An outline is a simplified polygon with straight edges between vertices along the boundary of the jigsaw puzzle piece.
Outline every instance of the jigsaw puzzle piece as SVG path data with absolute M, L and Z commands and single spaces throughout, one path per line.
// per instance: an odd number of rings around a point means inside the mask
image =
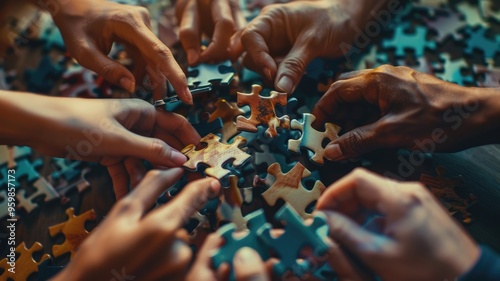
M 56 170 L 51 175 L 52 179 L 57 181 L 63 178 L 67 181 L 71 181 L 80 176 L 83 170 L 81 168 L 83 162 L 79 161 L 73 161 L 63 158 L 52 158 L 53 166 Z
M 270 206 L 274 206 L 279 198 L 283 199 L 286 202 L 304 219 L 312 217 L 310 213 L 306 213 L 307 206 L 316 201 L 326 188 L 319 179 L 316 181 L 312 190 L 307 190 L 302 183 L 302 179 L 310 176 L 311 172 L 300 163 L 297 163 L 288 173 L 283 173 L 279 164 L 275 163 L 268 167 L 268 173 L 274 176 L 276 180 L 262 195 L 265 200 Z
M 422 57 L 426 50 L 436 50 L 436 41 L 427 41 L 427 29 L 423 27 L 419 26 L 415 27 L 412 32 L 407 31 L 409 26 L 403 25 L 398 25 L 395 29 L 395 33 L 392 39 L 385 39 L 382 43 L 383 48 L 388 49 L 395 49 L 395 53 L 394 53 L 396 57 L 405 57 L 406 53 L 406 50 L 412 50 L 416 58 Z
M 44 202 L 49 202 L 60 197 L 58 192 L 53 188 L 54 187 L 41 176 L 33 185 L 37 191 L 29 196 L 26 195 L 26 190 L 24 189 L 19 190 L 16 195 L 16 198 L 18 202 L 16 206 L 17 209 L 24 209 L 27 213 L 31 213 L 35 209 L 38 207 L 38 204 L 32 201 L 38 197 L 44 196 Z
M 211 91 L 214 87 L 215 82 L 220 86 L 228 86 L 232 80 L 234 76 L 234 70 L 232 66 L 231 61 L 227 60 L 221 63 L 213 64 L 203 63 L 193 67 L 188 67 L 188 73 L 187 77 L 188 85 L 192 94 L 194 94 Z
M 202 122 L 195 124 L 192 125 L 193 127 L 198 133 L 201 137 L 203 137 L 211 133 L 215 134 L 219 132 L 223 127 L 223 122 L 221 118 L 217 118 L 215 119 Z
M 44 261 L 50 259 L 50 256 L 47 254 L 43 254 L 39 261 L 33 260 L 33 254 L 43 250 L 43 246 L 38 242 L 34 243 L 30 249 L 26 248 L 25 242 L 23 242 L 17 246 L 15 252 L 18 253 L 17 258 L 5 258 L 0 261 L 0 266 L 3 270 L 3 272 L 0 276 L 0 279 L 4 280 L 25 281 L 34 273 L 38 272 L 38 266 Z M 14 271 L 10 270 L 11 266 L 9 263 L 15 261 L 13 264 L 15 264 Z
M 215 103 L 216 109 L 210 116 L 208 120 L 210 122 L 218 118 L 222 119 L 223 126 L 222 131 L 222 138 L 221 143 L 228 143 L 229 140 L 238 133 L 238 130 L 235 122 L 234 121 L 237 116 L 244 114 L 244 111 L 239 108 L 235 103 L 231 103 L 224 99 L 220 99 Z
M 304 247 L 310 247 L 313 252 L 320 256 L 325 255 L 330 247 L 323 239 L 328 236 L 328 227 L 326 219 L 323 215 L 315 215 L 311 225 L 305 225 L 301 217 L 296 213 L 291 205 L 286 204 L 275 214 L 275 218 L 280 221 L 285 225 L 285 232 L 276 238 L 271 233 L 271 225 L 268 223 L 263 227 L 258 230 L 259 236 L 266 244 L 276 252 L 280 261 L 274 265 L 273 270 L 279 276 L 283 276 L 286 271 L 290 270 L 295 274 L 300 277 L 311 270 L 311 264 L 307 261 L 298 262 L 300 253 Z
M 225 242 L 212 256 L 212 261 L 215 268 L 219 268 L 224 263 L 228 263 L 231 268 L 231 279 L 234 280 L 234 273 L 232 269 L 232 264 L 234 256 L 238 250 L 244 247 L 249 247 L 255 250 L 261 256 L 262 260 L 266 260 L 270 257 L 268 249 L 266 245 L 259 238 L 258 229 L 267 223 L 263 210 L 260 209 L 245 216 L 247 223 L 248 230 L 247 230 L 245 235 L 239 237 L 235 235 L 236 227 L 234 224 L 227 224 L 218 229 L 217 232 L 220 236 L 224 238 Z
M 290 122 L 289 117 L 285 115 L 280 117 L 276 116 L 275 105 L 278 104 L 285 107 L 287 103 L 287 93 L 279 93 L 275 91 L 271 91 L 270 96 L 266 97 L 260 95 L 262 88 L 262 86 L 254 84 L 252 87 L 252 92 L 248 94 L 244 93 L 238 92 L 238 106 L 249 105 L 251 109 L 251 114 L 249 118 L 242 116 L 237 116 L 236 123 L 238 129 L 243 131 L 256 132 L 258 131 L 257 126 L 260 125 L 269 126 L 265 133 L 270 137 L 274 137 L 278 136 L 277 129 L 279 127 L 287 129 L 290 127 Z
M 33 161 L 30 161 L 30 160 L 26 158 L 16 160 L 17 163 L 16 168 L 16 180 L 23 179 L 21 178 L 26 178 L 28 182 L 32 182 L 40 178 L 40 174 L 38 173 L 36 169 L 37 169 L 43 165 L 43 161 L 41 159 L 37 159 Z
M 65 240 L 63 244 L 56 244 L 52 246 L 52 253 L 56 258 L 64 254 L 69 253 L 73 256 L 80 245 L 88 236 L 90 233 L 85 228 L 85 224 L 87 221 L 96 220 L 96 215 L 94 210 L 90 210 L 83 213 L 78 216 L 74 216 L 74 209 L 69 207 L 66 211 L 67 217 L 68 215 L 68 220 L 62 223 L 55 225 L 49 227 L 49 233 L 52 238 L 58 234 L 62 234 L 65 236 Z
M 14 168 L 16 165 L 16 159 L 25 158 L 31 156 L 32 152 L 31 148 L 24 146 L 19 146 L 9 147 L 5 145 L 1 145 L 0 148 L 0 166 L 7 165 L 8 168 Z
M 64 71 L 64 67 L 61 61 L 53 63 L 51 58 L 48 56 L 44 56 L 41 60 L 36 70 L 27 70 L 25 73 L 25 77 L 27 82 L 27 91 L 35 93 L 43 93 L 45 94 L 49 92 L 55 84 L 57 80 L 61 77 Z
M 500 40 L 496 40 L 496 38 L 491 38 L 487 33 L 487 29 L 481 26 L 478 27 L 472 30 L 471 28 L 467 29 L 465 33 L 468 35 L 468 39 L 466 41 L 467 47 L 465 50 L 466 54 L 471 55 L 477 50 L 483 53 L 485 59 L 493 59 L 500 49 Z
M 232 222 L 236 227 L 235 231 L 241 231 L 247 229 L 246 222 L 243 216 L 241 211 L 241 207 L 243 203 L 243 199 L 240 191 L 238 187 L 238 177 L 233 175 L 229 176 L 229 187 L 223 189 L 223 195 L 222 195 L 220 208 L 218 209 L 221 220 Z
M 463 71 L 469 71 L 469 66 L 467 62 L 463 58 L 452 60 L 451 59 L 449 54 L 446 53 L 441 55 L 443 63 L 434 67 L 436 77 L 437 77 L 445 81 L 452 82 L 460 85 L 473 84 L 474 80 L 472 76 L 462 74 Z
M 480 65 L 474 65 L 473 68 L 475 73 L 484 76 L 480 79 L 478 79 L 478 85 L 482 87 L 500 87 L 500 68 L 494 66 L 494 62 L 490 60 L 488 63 L 488 67 Z
M 181 152 L 188 157 L 188 161 L 183 165 L 187 170 L 196 171 L 198 164 L 204 164 L 210 166 L 204 172 L 209 176 L 215 177 L 220 180 L 227 176 L 231 172 L 227 169 L 223 168 L 224 164 L 232 160 L 232 165 L 236 167 L 243 165 L 250 157 L 250 155 L 242 151 L 239 147 L 245 144 L 246 140 L 241 137 L 236 137 L 233 143 L 229 145 L 220 142 L 220 137 L 212 134 L 208 134 L 199 141 L 206 144 L 207 146 L 197 151 L 194 145 L 187 145 Z
M 303 116 L 303 120 L 304 121 L 300 122 L 294 119 L 291 123 L 291 128 L 302 132 L 301 136 L 298 140 L 292 139 L 288 141 L 288 150 L 295 152 L 300 154 L 300 148 L 304 147 L 314 152 L 314 156 L 310 159 L 315 163 L 320 165 L 324 164 L 324 158 L 323 160 L 324 152 L 323 142 L 326 138 L 327 140 L 332 141 L 338 138 L 338 133 L 341 129 L 340 127 L 332 123 L 325 123 L 325 132 L 318 131 L 313 128 L 312 124 L 316 118 L 313 114 L 305 113 Z

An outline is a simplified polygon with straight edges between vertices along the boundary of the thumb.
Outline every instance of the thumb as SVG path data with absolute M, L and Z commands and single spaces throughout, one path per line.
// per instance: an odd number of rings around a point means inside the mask
M 186 156 L 173 148 L 163 141 L 159 139 L 146 137 L 129 132 L 130 135 L 125 142 L 126 151 L 130 151 L 131 156 L 146 160 L 155 165 L 170 167 L 178 167 L 183 165 L 187 160 Z
M 102 77 L 108 81 L 118 86 L 131 93 L 135 92 L 135 79 L 132 73 L 120 63 L 110 58 L 104 54 L 96 48 L 91 53 L 92 55 L 77 58 L 78 62 L 83 66 L 95 72 Z
M 302 77 L 305 72 L 307 66 L 313 57 L 312 51 L 308 44 L 299 38 L 295 43 L 291 50 L 280 64 L 278 69 L 276 78 L 275 83 L 275 87 L 280 91 L 288 93 L 292 93 L 300 81 Z
M 332 211 L 324 211 L 329 227 L 330 237 L 344 247 L 357 259 L 370 268 L 376 271 L 377 265 L 384 261 L 384 256 L 389 256 L 388 254 L 395 249 L 396 243 L 388 237 L 372 233 L 364 229 L 358 224 L 348 217 L 340 213 Z
M 339 161 L 357 157 L 380 147 L 375 131 L 378 122 L 371 124 L 356 128 L 342 135 L 338 138 L 327 145 L 325 149 L 325 156 L 328 160 L 335 161 Z
M 236 253 L 233 261 L 234 269 L 237 281 L 265 281 L 269 280 L 268 274 L 265 266 L 261 258 L 257 252 L 252 249 L 248 247 L 244 247 Z

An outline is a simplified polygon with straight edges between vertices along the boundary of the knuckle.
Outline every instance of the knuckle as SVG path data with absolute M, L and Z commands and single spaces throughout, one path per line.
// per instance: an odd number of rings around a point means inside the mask
M 135 208 L 135 200 L 129 196 L 127 196 L 123 198 L 118 202 L 116 203 L 115 208 L 116 212 L 119 214 L 129 213 L 129 212 Z
M 353 152 L 356 153 L 360 153 L 366 150 L 366 142 L 362 134 L 359 130 L 355 130 L 348 134 L 346 141 L 346 144 L 348 148 L 349 149 Z
M 104 77 L 105 79 L 109 79 L 115 71 L 113 71 L 113 63 L 107 63 L 99 68 L 97 72 L 98 72 L 100 76 Z
M 179 37 L 181 41 L 191 40 L 195 39 L 193 40 L 197 41 L 196 37 L 197 37 L 194 30 L 194 27 L 190 26 L 181 26 L 179 30 Z
M 144 7 L 140 6 L 136 6 L 136 8 L 135 9 L 138 14 L 139 15 L 144 18 L 149 18 L 150 16 L 149 10 Z
M 167 47 L 163 44 L 159 42 L 155 42 L 152 46 L 153 52 L 157 55 L 163 58 L 168 58 L 169 60 L 172 56 L 172 54 L 168 47 Z
M 290 57 L 285 61 L 283 63 L 287 71 L 303 73 L 306 68 L 306 64 L 302 58 L 294 56 L 295 57 Z
M 147 172 L 144 178 L 145 182 L 146 180 L 148 181 L 152 180 L 160 176 L 161 172 L 162 171 L 156 170 L 151 170 Z
M 160 157 L 165 155 L 166 156 L 170 156 L 170 152 L 169 148 L 164 146 L 163 142 L 158 139 L 154 139 L 151 141 L 151 145 L 150 150 L 152 155 L 155 156 Z
M 222 18 L 218 20 L 217 24 L 220 25 L 221 29 L 225 31 L 234 31 L 235 27 L 234 21 L 230 17 L 226 16 L 223 16 Z

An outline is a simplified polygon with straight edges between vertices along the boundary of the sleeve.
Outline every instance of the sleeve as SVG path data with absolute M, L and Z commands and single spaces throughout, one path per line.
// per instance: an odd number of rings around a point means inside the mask
M 485 246 L 481 246 L 481 256 L 473 267 L 467 272 L 458 279 L 458 281 L 479 281 L 477 280 L 486 281 L 500 281 L 500 256 L 492 250 Z

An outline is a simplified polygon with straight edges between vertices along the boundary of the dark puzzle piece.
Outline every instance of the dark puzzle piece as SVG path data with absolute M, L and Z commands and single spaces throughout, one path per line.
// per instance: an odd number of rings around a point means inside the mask
M 436 72 L 435 76 L 443 80 L 461 85 L 467 85 L 474 84 L 474 80 L 472 76 L 468 74 L 470 71 L 470 67 L 467 62 L 462 58 L 451 60 L 449 53 L 441 54 L 441 59 L 442 63 L 438 64 L 435 64 L 434 71 Z
M 234 70 L 229 59 L 223 62 L 218 64 L 200 64 L 196 66 L 192 67 L 188 67 L 188 73 L 187 77 L 188 85 L 190 90 L 193 94 L 210 91 L 214 88 L 214 84 L 221 86 L 228 87 L 234 76 Z
M 36 70 L 26 70 L 25 76 L 27 83 L 27 90 L 31 92 L 38 93 L 48 93 L 52 88 L 56 82 L 61 77 L 64 72 L 64 65 L 60 62 L 53 63 L 49 56 L 44 56 L 41 60 Z
M 207 135 L 211 133 L 216 134 L 218 134 L 223 127 L 223 123 L 221 118 L 217 118 L 212 121 L 208 122 L 205 119 L 201 122 L 196 124 L 192 124 L 192 125 L 201 137 L 205 137 Z
M 416 58 L 422 57 L 426 50 L 436 50 L 436 41 L 427 41 L 427 35 L 428 31 L 425 27 L 417 26 L 413 30 L 409 31 L 407 25 L 398 25 L 395 29 L 392 39 L 387 39 L 383 40 L 382 44 L 383 48 L 388 49 L 395 49 L 395 57 L 405 57 L 407 51 L 413 51 Z
M 472 55 L 475 51 L 479 51 L 483 54 L 485 59 L 493 59 L 500 49 L 500 34 L 495 38 L 491 38 L 487 33 L 487 29 L 481 26 L 474 29 L 468 28 L 465 32 L 468 36 L 466 42 L 467 46 L 465 50 L 466 54 Z

